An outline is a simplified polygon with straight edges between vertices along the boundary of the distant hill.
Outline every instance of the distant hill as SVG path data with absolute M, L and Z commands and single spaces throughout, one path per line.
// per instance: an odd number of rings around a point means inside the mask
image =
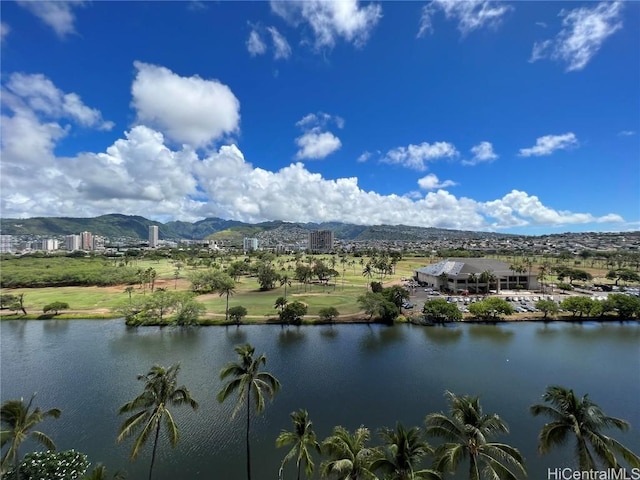
M 337 222 L 313 223 L 293 223 L 281 221 L 271 221 L 254 224 L 218 218 L 209 218 L 195 222 L 173 221 L 166 223 L 156 222 L 140 216 L 131 216 L 119 214 L 109 214 L 90 218 L 52 217 L 40 217 L 25 219 L 0 219 L 0 227 L 2 234 L 17 235 L 35 235 L 56 236 L 74 234 L 86 231 L 112 239 L 123 238 L 146 240 L 148 236 L 148 226 L 159 225 L 159 237 L 166 240 L 197 239 L 207 239 L 222 240 L 234 243 L 241 242 L 243 237 L 256 237 L 262 242 L 280 242 L 291 243 L 305 241 L 309 231 L 319 229 L 333 230 L 336 239 L 360 241 L 370 240 L 405 241 L 417 241 L 440 238 L 482 238 L 508 236 L 505 234 L 474 232 L 396 225 L 383 225 L 369 226 L 349 224 Z

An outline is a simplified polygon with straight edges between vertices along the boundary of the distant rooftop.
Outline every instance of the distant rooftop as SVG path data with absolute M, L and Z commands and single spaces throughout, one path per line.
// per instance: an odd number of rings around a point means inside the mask
M 414 271 L 428 275 L 438 276 L 444 273 L 450 276 L 456 276 L 473 273 L 478 275 L 485 271 L 490 271 L 495 274 L 502 274 L 507 275 L 512 274 L 507 263 L 499 260 L 482 258 L 448 258 L 446 260 L 417 269 Z

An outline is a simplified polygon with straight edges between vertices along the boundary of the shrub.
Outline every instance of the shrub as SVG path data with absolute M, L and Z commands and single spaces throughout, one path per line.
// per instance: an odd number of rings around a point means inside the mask
M 53 302 L 49 304 L 48 304 L 43 307 L 43 313 L 48 313 L 53 311 L 54 315 L 59 315 L 58 314 L 60 310 L 69 309 L 69 304 L 65 302 Z
M 27 453 L 20 463 L 20 480 L 39 480 L 43 479 L 52 480 L 75 480 L 83 476 L 89 465 L 86 455 L 72 450 L 58 452 L 52 451 Z M 18 480 L 15 472 L 12 468 L 3 478 L 7 480 Z

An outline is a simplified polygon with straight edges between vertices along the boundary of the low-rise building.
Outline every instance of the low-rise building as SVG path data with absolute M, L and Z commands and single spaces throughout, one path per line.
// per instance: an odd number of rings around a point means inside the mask
M 414 270 L 416 280 L 426 285 L 437 289 L 456 293 L 461 292 L 471 292 L 475 293 L 516 289 L 533 290 L 538 288 L 538 283 L 535 274 L 527 272 L 517 272 L 511 269 L 509 264 L 499 260 L 483 258 L 449 258 L 443 261 Z

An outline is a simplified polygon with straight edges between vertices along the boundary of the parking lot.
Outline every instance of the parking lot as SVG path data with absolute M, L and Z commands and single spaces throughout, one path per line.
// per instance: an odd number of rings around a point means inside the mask
M 404 309 L 417 313 L 421 312 L 425 302 L 437 298 L 444 298 L 447 302 L 456 304 L 460 311 L 464 313 L 468 313 L 470 304 L 482 300 L 487 297 L 480 295 L 452 295 L 435 291 L 433 289 L 422 287 L 413 281 L 407 280 L 404 285 L 410 293 L 410 298 Z M 498 295 L 491 296 L 501 298 L 510 303 L 516 313 L 538 312 L 539 310 L 535 308 L 535 303 L 542 299 L 554 301 L 559 304 L 562 300 L 564 296 L 556 295 L 542 295 L 538 293 L 528 292 L 521 292 L 503 291 Z

